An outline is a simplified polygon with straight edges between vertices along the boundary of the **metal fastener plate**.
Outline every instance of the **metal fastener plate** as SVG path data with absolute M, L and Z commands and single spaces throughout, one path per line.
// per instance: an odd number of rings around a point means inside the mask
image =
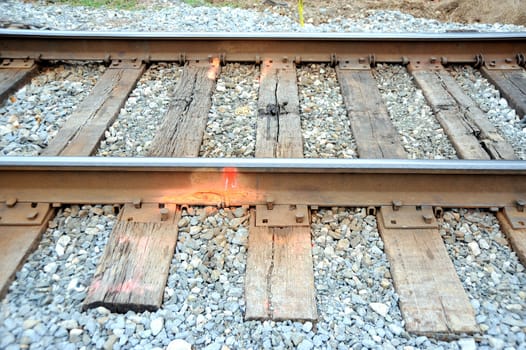
M 266 205 L 256 205 L 256 226 L 276 227 L 297 226 L 309 226 L 310 224 L 309 210 L 307 205 L 273 205 L 273 209 L 269 210 Z
M 389 228 L 417 229 L 424 228 L 438 228 L 438 224 L 433 212 L 432 206 L 401 206 L 395 211 L 392 206 L 382 206 L 381 211 L 384 222 L 384 227 Z
M 50 203 L 40 203 L 18 202 L 10 207 L 5 203 L 0 203 L 0 226 L 15 225 L 41 225 L 50 207 Z
M 520 211 L 515 207 L 505 207 L 503 211 L 513 229 L 526 229 L 526 208 L 524 211 Z
M 170 204 L 160 205 L 157 203 L 142 203 L 137 207 L 132 203 L 126 203 L 121 212 L 120 221 L 147 222 L 160 222 L 173 223 L 176 215 L 176 204 Z

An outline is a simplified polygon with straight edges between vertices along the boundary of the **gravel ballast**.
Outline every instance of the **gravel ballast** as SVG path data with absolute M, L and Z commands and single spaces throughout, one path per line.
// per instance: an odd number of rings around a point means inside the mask
M 319 322 L 244 321 L 244 278 L 248 241 L 248 224 L 246 208 L 189 207 L 178 224 L 179 237 L 160 311 L 118 314 L 101 307 L 83 312 L 81 305 L 116 218 L 113 206 L 90 205 L 61 207 L 36 249 L 23 265 L 0 305 L 0 349 L 190 349 L 330 349 L 520 349 L 526 349 L 526 272 L 507 243 L 494 215 L 480 210 L 448 209 L 440 222 L 440 233 L 473 307 L 481 332 L 446 341 L 406 333 L 398 304 L 398 299 L 375 219 L 362 208 L 324 208 L 312 213 L 312 252 Z M 292 19 L 267 11 L 261 13 L 235 8 L 194 7 L 175 1 L 156 1 L 153 8 L 130 11 L 78 7 L 9 0 L 0 3 L 1 19 L 28 24 L 34 28 L 64 30 L 234 32 L 238 31 L 323 32 L 442 32 L 458 30 L 502 31 L 525 31 L 524 26 L 442 23 L 391 11 L 372 11 L 352 19 L 336 18 L 318 26 L 307 23 L 303 29 Z M 47 68 L 0 106 L 0 155 L 38 155 L 104 72 L 103 64 L 60 64 Z M 201 157 L 254 157 L 259 68 L 248 64 L 228 64 L 221 68 L 200 153 Z M 298 84 L 305 157 L 356 158 L 356 148 L 333 67 L 317 64 L 305 64 L 297 67 Z M 170 104 L 183 67 L 176 64 L 154 63 L 148 68 L 103 140 L 97 156 L 144 156 Z M 421 93 L 402 66 L 380 65 L 373 71 L 386 106 L 410 159 L 456 159 L 456 154 Z M 513 146 L 519 158 L 526 159 L 525 125 L 493 86 L 471 67 L 455 67 L 450 72 Z M 224 127 L 234 127 L 230 133 L 222 133 Z
M 161 31 L 224 32 L 343 32 L 439 32 L 465 30 L 490 31 L 526 31 L 525 27 L 513 25 L 493 24 L 478 24 L 442 23 L 436 20 L 418 18 L 396 11 L 373 11 L 358 14 L 352 19 L 336 17 L 325 23 L 315 26 L 307 20 L 304 27 L 289 17 L 276 14 L 270 9 L 260 12 L 232 7 L 194 7 L 179 1 L 150 1 L 150 9 L 125 10 L 83 7 L 75 7 L 64 5 L 44 5 L 42 1 L 30 2 L 14 0 L 7 0 L 0 3 L 0 18 L 6 22 L 24 23 L 39 28 L 59 30 L 120 31 Z
M 399 134 L 409 159 L 457 159 L 456 153 L 448 138 L 432 112 L 425 99 L 421 90 L 416 87 L 411 76 L 403 66 L 380 64 L 374 71 L 377 84 L 392 121 Z
M 49 142 L 56 134 L 67 118 L 78 105 L 88 94 L 105 68 L 96 64 L 78 64 L 74 65 L 60 64 L 54 67 L 46 67 L 27 84 L 9 97 L 0 107 L 0 156 L 19 156 L 36 156 L 47 146 Z
M 189 207 L 178 222 L 179 236 L 161 309 L 155 312 L 115 314 L 102 307 L 81 312 L 81 306 L 94 271 L 116 219 L 112 206 L 72 206 L 62 209 L 44 234 L 37 250 L 32 254 L 19 272 L 0 308 L 1 347 L 6 349 L 43 348 L 73 349 L 77 348 L 132 349 L 175 348 L 174 342 L 192 344 L 198 349 L 273 349 L 296 348 L 305 349 L 376 348 L 390 349 L 410 347 L 421 348 L 465 349 L 477 341 L 481 348 L 504 347 L 521 348 L 525 341 L 526 315 L 524 286 L 526 279 L 524 268 L 507 244 L 493 215 L 485 212 L 458 210 L 447 211 L 440 223 L 440 230 L 451 258 L 474 307 L 482 333 L 448 342 L 422 336 L 412 336 L 405 331 L 387 261 L 374 216 L 366 215 L 366 209 L 326 208 L 312 213 L 312 252 L 319 319 L 317 323 L 304 322 L 244 321 L 244 278 L 248 240 L 248 218 L 246 208 Z M 479 248 L 478 252 L 472 248 L 474 241 Z
M 105 133 L 105 137 L 101 142 L 97 155 L 102 156 L 123 156 L 128 157 L 145 156 L 171 102 L 174 90 L 183 68 L 175 64 L 153 64 L 143 75 L 130 95 L 116 120 Z
M 297 70 L 298 89 L 300 105 L 300 116 L 302 125 L 304 154 L 304 158 L 357 158 L 356 145 L 351 132 L 349 121 L 337 79 L 335 69 L 325 65 L 311 64 L 302 67 Z
M 212 104 L 200 151 L 200 157 L 235 157 L 242 158 L 255 156 L 255 149 L 257 117 L 257 102 L 259 86 L 259 68 L 252 65 L 241 65 L 236 63 L 227 65 L 221 68 L 221 74 L 218 79 L 215 92 L 212 97 Z
M 481 73 L 468 65 L 463 67 L 453 67 L 451 73 L 458 83 L 464 90 L 478 105 L 492 123 L 496 126 L 498 131 L 504 138 L 507 142 L 511 144 L 518 158 L 522 160 L 526 160 L 526 120 L 524 116 L 518 115 L 514 109 L 509 106 L 507 100 L 502 98 L 499 91 L 481 75 Z

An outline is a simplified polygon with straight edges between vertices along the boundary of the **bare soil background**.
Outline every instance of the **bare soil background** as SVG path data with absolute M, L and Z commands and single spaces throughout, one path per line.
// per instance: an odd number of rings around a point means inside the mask
M 526 0 L 520 0 L 408 0 L 402 1 L 398 0 L 324 0 L 314 1 L 304 0 L 304 16 L 306 22 L 316 24 L 327 22 L 330 18 L 341 17 L 351 18 L 364 15 L 370 10 L 398 10 L 402 12 L 411 14 L 416 17 L 436 19 L 440 21 L 467 23 L 496 23 L 526 25 Z M 237 6 L 243 8 L 248 8 L 262 10 L 269 7 L 275 12 L 297 19 L 298 15 L 297 8 L 297 1 L 289 0 L 206 0 L 214 5 Z

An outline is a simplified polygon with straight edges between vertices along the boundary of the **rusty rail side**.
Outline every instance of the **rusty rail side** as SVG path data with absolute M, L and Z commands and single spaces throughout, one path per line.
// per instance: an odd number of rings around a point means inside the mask
M 267 199 L 271 196 L 276 204 L 303 204 L 325 206 L 373 206 L 390 205 L 395 201 L 407 205 L 428 205 L 446 207 L 479 207 L 483 208 L 513 206 L 517 201 L 526 200 L 526 162 L 516 161 L 430 161 L 392 160 L 319 160 L 287 159 L 282 161 L 265 159 L 225 160 L 190 159 L 171 159 L 59 158 L 0 158 L 0 202 L 7 201 L 57 203 L 121 203 L 138 201 L 156 203 L 171 203 L 199 205 L 248 205 L 265 204 Z
M 366 62 L 373 65 L 377 62 L 391 63 L 428 62 L 483 64 L 483 61 L 508 61 L 520 63 L 517 58 L 526 53 L 526 33 L 451 33 L 429 34 L 334 34 L 330 33 L 312 34 L 248 33 L 196 33 L 115 33 L 0 30 L 0 58 L 16 59 L 55 60 L 137 60 L 146 62 L 155 61 L 189 61 L 207 60 L 215 56 L 223 62 L 251 62 L 260 63 L 265 57 L 298 62 L 328 62 L 334 64 L 339 61 L 354 62 Z

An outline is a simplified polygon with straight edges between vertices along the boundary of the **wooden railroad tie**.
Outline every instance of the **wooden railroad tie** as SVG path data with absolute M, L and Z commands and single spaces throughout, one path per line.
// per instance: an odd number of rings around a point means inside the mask
M 514 108 L 517 112 L 520 119 L 526 116 L 526 71 L 513 63 L 507 63 L 503 65 L 492 65 L 492 62 L 487 62 L 481 69 L 482 74 L 493 84 L 499 89 L 502 96 L 506 98 L 512 108 Z
M 34 60 L 24 59 L 5 59 L 0 62 L 0 103 L 3 103 L 11 93 L 13 93 L 27 82 L 35 75 L 38 70 L 37 66 L 34 62 Z
M 374 78 L 369 67 L 365 65 L 350 65 L 342 62 L 336 69 L 336 70 L 353 135 L 355 139 L 358 153 L 361 158 L 408 158 L 400 140 L 400 137 L 389 116 L 388 112 Z
M 0 254 L 0 300 L 4 297 L 12 280 L 14 279 L 16 272 L 22 265 L 29 254 L 35 249 L 39 242 L 42 234 L 48 227 L 48 221 L 53 217 L 54 211 L 49 204 L 39 203 L 17 203 L 17 200 L 13 198 L 4 203 L 0 203 L 0 245 L 2 254 Z
M 279 205 L 270 210 L 280 213 L 277 218 L 270 219 L 263 224 L 259 216 L 266 214 L 265 206 L 257 206 L 256 210 L 251 210 L 249 242 L 245 283 L 246 314 L 244 319 L 251 320 L 316 320 L 317 316 L 311 244 L 310 224 L 307 207 L 289 209 L 290 205 Z M 298 216 L 302 218 L 300 223 L 295 221 Z
M 438 225 L 431 207 L 410 207 L 393 205 L 381 207 L 377 219 L 378 226 L 391 267 L 391 272 L 399 299 L 399 305 L 406 324 L 406 331 L 414 333 L 428 335 L 435 333 L 472 333 L 478 330 L 473 309 L 465 292 L 448 254 L 438 230 Z
M 309 214 L 306 206 L 275 205 L 269 197 L 267 205 L 259 205 L 251 211 L 249 241 L 245 279 L 246 319 L 303 320 L 317 320 L 317 315 L 312 258 Z M 262 62 L 258 107 L 258 117 L 256 135 L 256 157 L 277 158 L 303 158 L 303 150 L 295 63 L 285 60 L 267 59 Z
M 131 310 L 139 312 L 147 310 L 152 311 L 156 310 L 161 306 L 166 282 L 174 252 L 178 234 L 178 224 L 180 213 L 175 205 L 167 205 L 160 208 L 158 204 L 126 204 L 120 213 L 118 221 L 114 227 L 97 268 L 83 305 L 84 309 L 101 306 L 117 312 L 124 312 Z
M 211 100 L 217 78 L 220 72 L 219 59 L 215 58 L 210 62 L 190 62 L 186 64 L 175 91 L 172 103 L 164 118 L 163 122 L 151 145 L 149 155 L 153 157 L 198 157 L 211 105 Z
M 89 156 L 95 152 L 107 129 L 117 117 L 128 96 L 133 89 L 143 73 L 145 68 L 144 64 L 134 61 L 114 61 L 97 82 L 90 94 L 86 97 L 64 124 L 55 138 L 51 140 L 47 148 L 42 151 L 41 156 Z
M 497 213 L 497 217 L 499 221 L 502 230 L 506 235 L 511 246 L 524 266 L 526 266 L 526 210 L 524 201 L 518 201 L 515 207 L 507 207 Z
M 448 135 L 459 157 L 465 159 L 506 159 L 511 160 L 516 158 L 512 147 L 498 132 L 488 118 L 441 65 L 437 64 L 430 68 L 410 64 L 409 69 L 417 84 L 422 90 L 443 129 Z

